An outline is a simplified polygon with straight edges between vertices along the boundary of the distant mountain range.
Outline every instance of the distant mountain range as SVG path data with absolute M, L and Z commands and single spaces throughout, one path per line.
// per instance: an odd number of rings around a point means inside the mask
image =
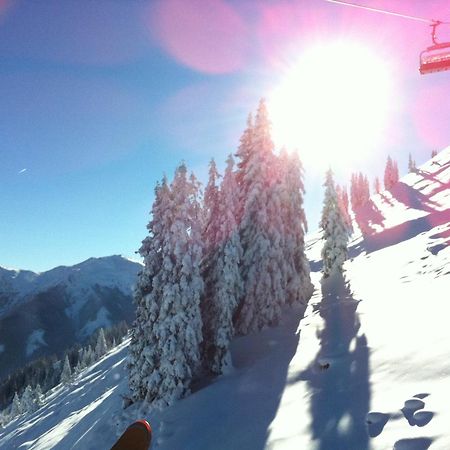
M 117 255 L 99 258 L 92 258 L 73 266 L 61 266 L 42 273 L 35 273 L 31 271 L 7 269 L 0 267 L 0 379 L 11 371 L 38 357 L 62 351 L 78 342 L 83 342 L 99 327 L 108 327 L 125 319 L 130 324 L 134 317 L 134 306 L 132 302 L 132 289 L 141 264 Z

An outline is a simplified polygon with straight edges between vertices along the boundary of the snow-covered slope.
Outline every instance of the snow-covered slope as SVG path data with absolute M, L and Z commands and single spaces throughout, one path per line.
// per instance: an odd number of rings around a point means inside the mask
M 0 340 L 3 350 L 0 354 L 0 378 L 13 368 L 19 367 L 29 360 L 47 354 L 60 352 L 75 343 L 82 341 L 100 327 L 106 327 L 123 320 L 131 321 L 133 317 L 132 290 L 140 264 L 119 256 L 112 256 L 100 258 L 91 258 L 79 264 L 67 267 L 63 266 L 39 274 L 28 271 L 19 271 L 0 268 Z
M 235 369 L 162 412 L 152 412 L 145 416 L 152 422 L 155 433 L 154 450 L 259 450 L 266 449 L 399 450 L 450 449 L 450 400 L 450 361 L 448 357 L 450 330 L 446 313 L 450 281 L 450 149 L 446 149 L 416 173 L 405 176 L 391 194 L 385 192 L 373 198 L 373 203 L 356 215 L 365 236 L 356 233 L 349 247 L 351 258 L 345 263 L 346 279 L 320 283 L 320 235 L 311 236 L 308 248 L 316 290 L 304 315 L 301 309 L 286 309 L 282 325 L 253 335 L 233 340 L 232 355 Z M 82 373 L 72 386 L 58 389 L 40 411 L 17 420 L 0 432 L 0 448 L 43 449 L 78 449 L 109 448 L 117 436 L 133 418 L 142 415 L 131 407 L 124 412 L 120 408 L 120 393 L 126 392 L 125 366 L 126 342 L 94 366 Z

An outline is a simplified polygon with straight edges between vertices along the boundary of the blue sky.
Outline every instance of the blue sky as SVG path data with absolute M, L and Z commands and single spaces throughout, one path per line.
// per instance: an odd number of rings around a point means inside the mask
M 288 53 L 297 41 L 301 47 L 313 31 L 300 23 L 313 23 L 315 16 L 321 19 L 321 39 L 332 39 L 347 32 L 348 24 L 357 24 L 352 36 L 363 36 L 362 16 L 352 16 L 333 5 L 315 0 L 294 2 L 199 0 L 184 3 L 177 0 L 161 2 L 104 0 L 90 1 L 49 0 L 43 1 L 0 0 L 0 266 L 42 271 L 59 265 L 73 264 L 93 256 L 120 254 L 132 257 L 145 236 L 155 183 L 165 171 L 170 177 L 181 159 L 204 181 L 209 159 L 215 157 L 221 168 L 228 153 L 235 151 L 248 114 L 281 78 Z M 391 26 L 386 32 L 386 48 L 403 61 L 401 73 L 397 74 L 403 106 L 396 120 L 399 136 L 366 161 L 340 175 L 344 178 L 354 169 L 380 175 L 387 153 L 395 154 L 401 165 L 406 163 L 408 150 L 421 162 L 426 160 L 432 148 L 450 144 L 448 131 L 449 107 L 428 101 L 427 92 L 434 90 L 434 99 L 446 92 L 448 101 L 449 73 L 424 80 L 417 73 L 417 54 L 427 42 L 427 29 L 415 46 L 398 44 L 405 32 L 404 24 L 389 22 Z M 306 167 L 307 184 L 306 211 L 312 230 L 316 227 L 321 206 L 321 173 Z M 417 98 L 422 98 L 426 115 L 433 118 L 434 142 L 424 140 L 416 121 Z M 409 14 L 416 5 L 422 15 L 439 11 L 444 2 L 431 0 L 428 12 L 420 2 L 408 2 Z M 298 25 L 283 26 L 283 20 L 294 15 L 299 19 Z M 398 43 L 390 47 L 389 41 L 393 36 Z M 384 2 L 366 2 L 378 6 Z

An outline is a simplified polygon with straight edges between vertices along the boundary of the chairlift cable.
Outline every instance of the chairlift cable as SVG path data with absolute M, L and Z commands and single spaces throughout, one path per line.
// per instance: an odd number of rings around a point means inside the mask
M 428 23 L 432 25 L 441 24 L 450 24 L 450 22 L 446 22 L 433 19 L 429 19 L 421 17 L 403 14 L 392 11 L 389 11 L 381 9 L 344 1 L 340 0 L 324 0 L 330 3 L 333 3 L 356 8 L 367 10 L 372 12 L 376 12 L 388 15 L 391 15 L 407 19 L 412 20 Z

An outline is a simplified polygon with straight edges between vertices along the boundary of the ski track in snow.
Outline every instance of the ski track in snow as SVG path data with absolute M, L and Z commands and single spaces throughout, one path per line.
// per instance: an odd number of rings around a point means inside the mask
M 128 340 L 121 344 L 96 364 L 82 372 L 70 386 L 55 388 L 40 411 L 17 419 L 0 432 L 0 449 L 108 449 L 130 422 L 139 417 L 146 417 L 152 424 L 155 436 L 152 450 L 278 450 L 291 449 L 326 450 L 403 450 L 450 449 L 450 400 L 450 376 L 448 310 L 450 239 L 450 147 L 417 171 L 404 178 L 393 199 L 386 195 L 376 196 L 367 216 L 372 235 L 361 238 L 356 235 L 350 245 L 350 258 L 345 265 L 345 278 L 320 283 L 320 234 L 311 235 L 307 247 L 316 289 L 305 312 L 301 307 L 285 310 L 281 325 L 250 336 L 235 338 L 232 344 L 234 369 L 163 411 L 140 412 L 134 405 L 123 412 L 120 395 L 127 391 L 125 364 Z

